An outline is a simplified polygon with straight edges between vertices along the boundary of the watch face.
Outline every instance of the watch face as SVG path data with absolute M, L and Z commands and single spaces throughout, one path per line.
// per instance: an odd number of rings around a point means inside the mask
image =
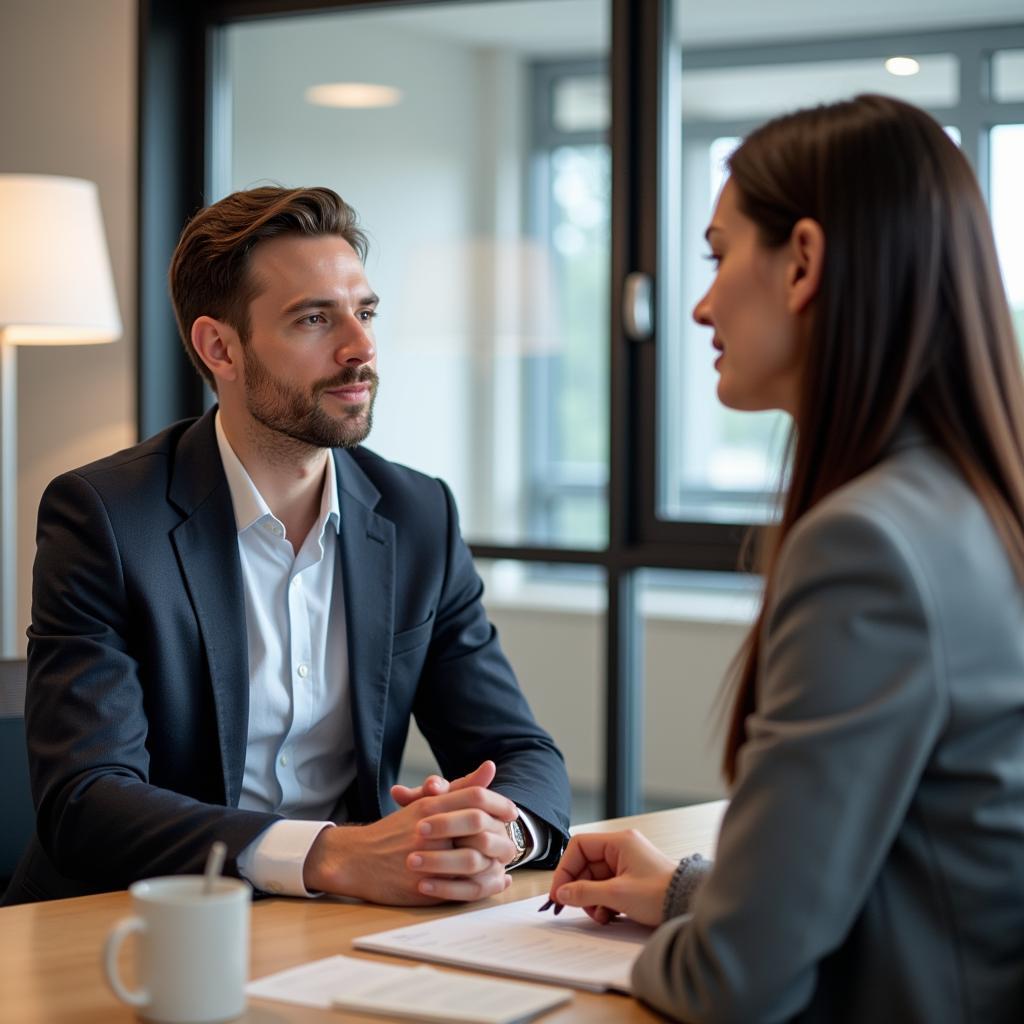
M 525 850 L 525 837 L 521 826 L 518 819 L 508 823 L 508 829 L 509 835 L 519 851 Z

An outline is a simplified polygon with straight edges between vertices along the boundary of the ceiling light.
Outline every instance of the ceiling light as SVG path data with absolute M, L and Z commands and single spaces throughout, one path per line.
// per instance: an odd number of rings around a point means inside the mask
M 340 108 L 363 109 L 386 107 L 397 105 L 402 99 L 402 91 L 390 86 L 374 84 L 349 82 L 350 83 L 326 83 L 309 87 L 305 93 L 305 100 L 314 105 Z
M 897 76 L 909 76 L 917 74 L 920 70 L 920 64 L 916 59 L 904 56 L 889 57 L 885 62 L 885 69 L 891 74 Z

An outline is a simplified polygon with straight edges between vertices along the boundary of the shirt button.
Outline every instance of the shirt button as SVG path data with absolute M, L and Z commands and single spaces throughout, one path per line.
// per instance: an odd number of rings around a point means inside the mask
M 288 764 L 288 759 L 287 755 L 281 754 L 279 761 L 281 766 L 285 768 Z
M 305 663 L 300 663 L 297 669 L 298 675 L 302 678 L 306 678 L 309 674 L 309 666 Z
M 278 537 L 282 537 L 284 532 L 282 527 L 278 524 L 274 523 L 272 529 L 273 534 Z

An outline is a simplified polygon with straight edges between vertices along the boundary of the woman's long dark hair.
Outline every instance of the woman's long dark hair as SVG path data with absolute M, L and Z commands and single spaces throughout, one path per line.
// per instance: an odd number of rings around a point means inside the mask
M 723 762 L 726 779 L 735 782 L 738 753 L 746 738 L 745 720 L 754 708 L 760 648 L 778 549 L 799 519 L 826 496 L 878 462 L 902 422 L 912 416 L 955 463 L 988 512 L 1020 581 L 1024 584 L 1024 378 L 985 203 L 968 162 L 938 124 L 918 108 L 883 96 L 863 95 L 851 101 L 801 111 L 767 122 L 746 139 L 728 162 L 742 212 L 756 223 L 763 243 L 774 248 L 787 242 L 798 219 L 811 217 L 824 228 L 825 250 L 822 280 L 810 314 L 798 406 L 790 440 L 790 475 L 779 524 L 769 533 L 761 558 L 766 590 L 761 611 L 737 660 L 736 685 Z

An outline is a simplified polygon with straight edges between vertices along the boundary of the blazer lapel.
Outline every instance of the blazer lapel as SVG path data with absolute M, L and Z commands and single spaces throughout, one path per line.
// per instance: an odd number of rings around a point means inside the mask
M 205 649 L 213 693 L 227 806 L 237 806 L 243 777 L 247 739 L 249 691 L 247 638 L 244 608 L 244 596 L 237 545 L 237 530 L 230 493 L 218 453 L 212 409 L 184 434 L 176 452 L 169 496 L 186 517 L 173 531 L 172 537 Z
M 364 814 L 378 817 L 382 812 L 378 782 L 390 673 L 394 610 L 395 563 L 394 523 L 373 511 L 380 495 L 349 453 L 335 450 L 340 506 L 340 556 L 345 599 L 351 701 L 357 764 L 357 785 L 360 809 Z

